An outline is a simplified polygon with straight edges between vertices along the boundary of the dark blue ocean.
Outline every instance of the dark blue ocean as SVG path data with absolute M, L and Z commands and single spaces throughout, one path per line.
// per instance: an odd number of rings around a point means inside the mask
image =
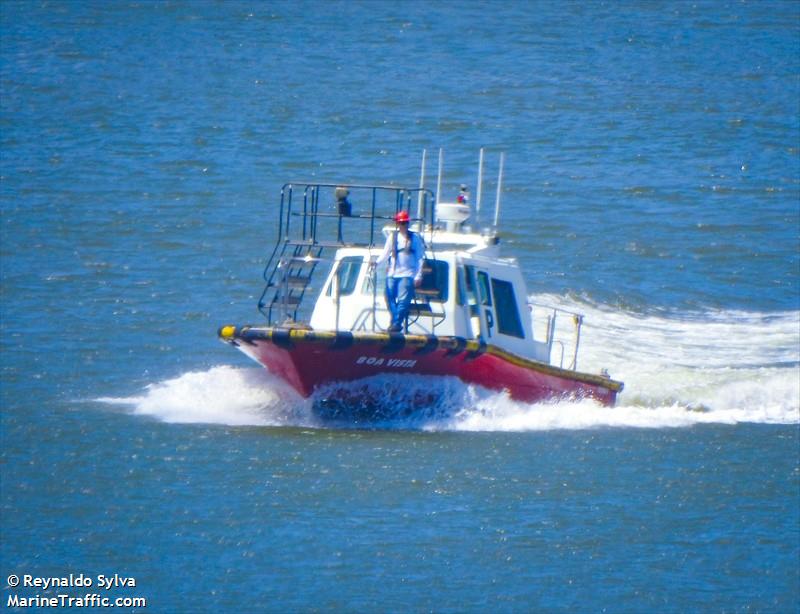
M 388 2 L 0 1 L 0 556 L 3 609 L 26 609 L 24 599 L 91 606 L 105 596 L 128 612 L 797 612 L 800 607 L 800 3 L 792 1 Z M 445 150 L 444 199 L 453 198 L 461 182 L 475 187 L 480 147 L 487 155 L 485 194 L 495 194 L 499 152 L 506 152 L 500 224 L 504 253 L 520 259 L 532 301 L 586 314 L 578 367 L 595 373 L 604 368 L 627 385 L 615 409 L 584 402 L 530 405 L 450 380 L 379 380 L 372 385 L 391 391 L 376 421 L 326 420 L 272 376 L 215 338 L 219 325 L 257 323 L 262 270 L 275 242 L 280 186 L 298 180 L 417 185 L 422 149 L 427 149 L 431 177 L 439 147 Z M 440 390 L 443 401 L 418 413 L 409 411 L 419 388 Z M 73 575 L 72 586 L 35 583 Z M 115 574 L 128 585 L 105 585 Z

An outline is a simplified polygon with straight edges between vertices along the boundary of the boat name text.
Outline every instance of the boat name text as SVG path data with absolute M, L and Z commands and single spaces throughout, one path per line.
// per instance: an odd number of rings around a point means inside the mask
M 393 358 L 389 359 L 382 357 L 363 356 L 363 355 L 356 360 L 355 364 L 359 365 L 378 366 L 382 366 L 398 368 L 413 368 L 416 364 L 417 361 L 413 359 L 397 359 Z

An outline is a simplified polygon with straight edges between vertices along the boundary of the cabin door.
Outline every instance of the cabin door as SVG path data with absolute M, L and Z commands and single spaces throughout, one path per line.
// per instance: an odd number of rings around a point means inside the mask
M 478 336 L 487 342 L 492 339 L 495 332 L 495 316 L 492 297 L 490 278 L 488 272 L 475 266 L 466 265 L 465 270 L 467 302 L 469 306 L 470 319 L 473 335 Z

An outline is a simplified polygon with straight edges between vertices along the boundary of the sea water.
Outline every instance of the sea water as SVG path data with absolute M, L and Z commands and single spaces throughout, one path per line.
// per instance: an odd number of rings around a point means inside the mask
M 140 611 L 727 611 L 795 612 L 800 602 L 800 13 L 796 2 L 597 3 L 369 2 L 5 2 L 0 3 L 0 173 L 2 432 L 0 566 L 3 599 L 101 597 L 148 600 L 119 606 Z M 584 401 L 528 405 L 451 379 L 384 376 L 366 384 L 386 398 L 373 419 L 325 416 L 273 376 L 215 338 L 219 324 L 257 323 L 262 270 L 274 243 L 280 185 L 297 180 L 417 184 L 422 149 L 432 161 L 439 147 L 445 150 L 444 198 L 467 182 L 475 196 L 479 147 L 488 152 L 479 228 L 492 223 L 499 151 L 507 155 L 500 213 L 501 246 L 523 266 L 531 302 L 585 314 L 577 367 L 595 374 L 604 368 L 626 385 L 614 409 Z M 415 400 L 433 390 L 437 400 L 419 409 Z

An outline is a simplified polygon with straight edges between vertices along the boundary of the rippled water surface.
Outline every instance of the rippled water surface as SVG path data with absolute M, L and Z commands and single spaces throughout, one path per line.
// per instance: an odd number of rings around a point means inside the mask
M 90 575 L 97 593 L 148 598 L 147 611 L 734 611 L 795 612 L 800 604 L 800 9 L 795 2 L 598 3 L 368 2 L 3 2 L 0 6 L 1 502 L 0 546 L 3 598 L 85 594 L 82 588 L 11 587 L 9 577 Z M 476 180 L 478 148 L 487 148 L 487 194 L 495 195 L 498 152 L 506 152 L 501 219 L 502 245 L 524 268 L 530 300 L 586 314 L 578 367 L 595 373 L 604 367 L 627 385 L 615 409 L 586 402 L 529 405 L 448 379 L 379 378 L 366 386 L 386 392 L 386 403 L 372 419 L 328 415 L 215 338 L 219 324 L 257 322 L 261 272 L 274 242 L 279 186 L 293 180 L 417 184 L 421 151 L 445 150 L 444 198 Z M 97 575 L 134 577 L 137 586 L 97 591 Z M 411 412 L 420 391 L 437 393 L 431 406 Z

